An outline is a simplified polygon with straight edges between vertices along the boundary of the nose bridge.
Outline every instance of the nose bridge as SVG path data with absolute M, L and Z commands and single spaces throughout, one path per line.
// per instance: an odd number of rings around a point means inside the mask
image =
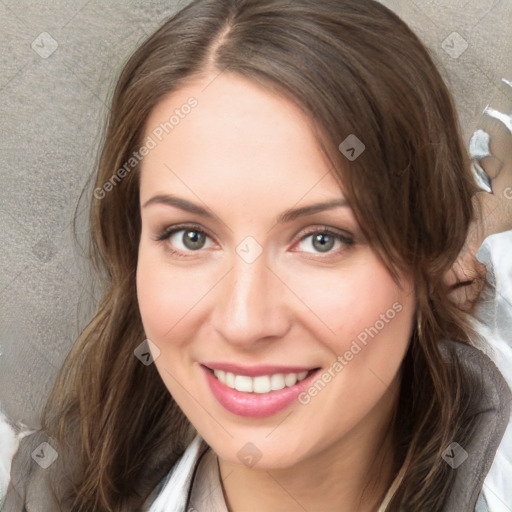
M 284 295 L 279 288 L 278 280 L 267 266 L 266 260 L 263 253 L 255 261 L 249 262 L 238 255 L 234 257 L 232 267 L 219 290 L 219 294 L 215 308 L 215 326 L 218 332 L 228 341 L 235 344 L 246 344 L 264 338 L 283 335 L 287 327 L 286 320 L 282 306 Z

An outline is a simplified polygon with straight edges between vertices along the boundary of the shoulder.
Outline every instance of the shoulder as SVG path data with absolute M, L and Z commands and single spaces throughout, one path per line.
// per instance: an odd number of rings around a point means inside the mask
M 46 471 L 58 456 L 58 452 L 52 446 L 44 432 L 24 428 L 11 422 L 2 414 L 0 418 L 0 464 L 2 471 L 2 478 L 0 490 L 0 503 L 2 512 L 54 512 L 59 509 L 51 495 L 49 483 L 49 476 Z
M 444 341 L 443 350 L 455 357 L 462 366 L 473 375 L 478 386 L 478 393 L 474 393 L 473 399 L 476 424 L 474 439 L 478 439 L 483 447 L 498 447 L 508 424 L 511 410 L 512 393 L 505 378 L 493 360 L 482 350 L 474 346 L 459 342 L 451 341 Z
M 495 409 L 499 408 L 501 412 L 504 406 L 508 412 L 510 410 L 511 392 L 507 383 L 504 377 L 493 360 L 482 350 L 476 346 L 456 341 L 448 340 L 444 340 L 441 345 L 441 349 L 446 358 L 454 357 L 475 377 L 480 381 L 482 394 L 482 398 L 475 398 L 480 406 L 487 410 L 491 407 Z M 502 421 L 507 419 L 505 414 L 500 414 L 495 418 Z
M 208 446 L 200 435 L 196 435 L 181 457 L 175 464 L 166 477 L 161 481 L 148 500 L 144 509 L 150 512 L 165 512 L 168 510 L 172 510 L 176 512 L 188 512 L 187 504 L 198 463 L 202 455 L 208 450 Z
M 472 422 L 474 426 L 473 434 L 470 440 L 465 446 L 461 446 L 454 440 L 445 450 L 443 457 L 456 473 L 455 483 L 446 510 L 454 511 L 461 510 L 472 510 L 483 511 L 488 510 L 481 494 L 485 478 L 491 467 L 509 421 L 512 396 L 506 381 L 494 362 L 482 351 L 475 347 L 460 342 L 448 341 L 442 346 L 454 357 L 474 376 L 479 387 L 473 398 L 472 416 L 467 420 Z

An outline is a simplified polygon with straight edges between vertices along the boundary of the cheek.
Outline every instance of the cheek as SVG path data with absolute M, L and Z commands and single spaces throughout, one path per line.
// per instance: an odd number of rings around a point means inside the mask
M 187 394 L 179 383 L 189 381 L 190 362 L 186 351 L 182 347 L 189 333 L 183 331 L 184 322 L 180 322 L 200 296 L 200 290 L 190 285 L 191 277 L 189 272 L 171 272 L 162 252 L 140 244 L 136 278 L 138 305 L 146 337 L 154 343 L 159 349 L 159 354 L 154 363 L 165 385 L 176 401 L 182 406 L 187 400 Z
M 304 424 L 312 430 L 324 425 L 324 438 L 333 441 L 342 432 L 348 432 L 382 401 L 384 394 L 395 380 L 408 346 L 412 330 L 415 308 L 415 298 L 410 281 L 403 279 L 403 290 L 398 287 L 378 260 L 369 257 L 362 266 L 355 265 L 342 276 L 329 280 L 317 280 L 318 289 L 321 293 L 308 293 L 310 300 L 308 304 L 330 329 L 316 328 L 317 338 L 331 354 L 321 375 L 299 399 L 306 409 Z
M 352 346 L 356 343 L 365 348 L 373 340 L 378 338 L 380 347 L 386 347 L 391 348 L 402 339 L 405 343 L 409 338 L 412 312 L 414 301 L 414 296 L 406 283 L 403 291 L 394 283 L 388 273 L 380 267 L 375 267 L 361 275 L 354 275 L 355 282 L 342 301 L 341 310 L 335 318 L 339 319 L 336 328 L 342 338 Z M 346 351 L 350 348 L 345 346 Z
M 158 265 L 152 264 L 145 256 L 144 251 L 140 251 L 140 255 L 137 270 L 137 294 L 140 312 L 143 324 L 146 334 L 150 339 L 159 340 L 162 338 L 162 334 L 172 326 L 173 319 L 168 317 L 168 312 L 173 310 L 168 307 L 173 305 L 167 302 L 171 300 L 172 294 L 166 293 L 168 289 L 168 283 L 162 278 L 162 274 L 159 270 Z
M 411 318 L 414 307 L 414 296 L 411 283 L 403 277 L 403 289 L 396 285 L 386 269 L 371 251 L 361 253 L 350 264 L 337 270 L 315 269 L 300 273 L 301 278 L 297 279 L 297 272 L 289 273 L 285 278 L 301 301 L 310 310 L 302 316 L 302 320 L 308 323 L 309 328 L 321 342 L 337 355 L 349 350 L 355 340 L 363 347 L 378 337 L 381 345 L 386 345 L 397 339 L 408 340 L 411 328 Z
M 137 270 L 137 293 L 139 308 L 146 335 L 151 339 L 162 341 L 169 337 L 170 332 L 179 325 L 182 329 L 181 319 L 191 314 L 211 287 L 207 272 L 183 268 L 177 268 L 171 269 L 161 248 L 153 248 L 140 246 Z

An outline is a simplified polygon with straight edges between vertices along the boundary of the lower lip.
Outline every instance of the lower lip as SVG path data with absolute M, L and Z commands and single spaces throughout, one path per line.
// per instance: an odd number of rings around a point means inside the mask
M 290 405 L 299 395 L 303 391 L 308 387 L 311 380 L 316 374 L 318 370 L 310 373 L 306 378 L 292 386 L 266 393 L 257 393 L 241 392 L 227 386 L 218 380 L 211 371 L 202 366 L 204 372 L 209 386 L 213 394 L 222 406 L 230 412 L 237 415 L 246 417 L 259 418 L 271 416 L 281 411 Z

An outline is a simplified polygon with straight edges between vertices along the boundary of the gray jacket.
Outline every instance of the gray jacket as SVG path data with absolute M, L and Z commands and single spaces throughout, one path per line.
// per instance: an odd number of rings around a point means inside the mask
M 512 396 L 507 384 L 500 372 L 488 356 L 478 349 L 456 342 L 446 342 L 445 346 L 455 350 L 459 359 L 473 372 L 482 376 L 484 388 L 483 398 L 478 402 L 477 429 L 470 443 L 463 448 L 468 455 L 466 460 L 452 470 L 458 473 L 451 494 L 443 512 L 489 512 L 482 489 L 483 484 L 508 423 Z M 34 451 L 47 440 L 42 433 L 34 433 L 23 438 L 12 462 L 11 479 L 2 510 L 6 512 L 55 512 L 60 509 L 48 491 L 47 473 L 45 469 L 35 462 Z M 170 482 L 174 487 L 171 499 L 165 502 L 164 512 L 188 512 L 188 499 L 199 459 L 207 448 L 203 440 L 200 445 L 191 446 L 173 469 L 179 465 L 179 471 L 173 471 L 156 487 L 146 505 L 145 510 L 156 509 L 152 504 Z M 214 512 L 206 509 L 196 512 Z M 457 450 L 451 453 L 458 457 Z

